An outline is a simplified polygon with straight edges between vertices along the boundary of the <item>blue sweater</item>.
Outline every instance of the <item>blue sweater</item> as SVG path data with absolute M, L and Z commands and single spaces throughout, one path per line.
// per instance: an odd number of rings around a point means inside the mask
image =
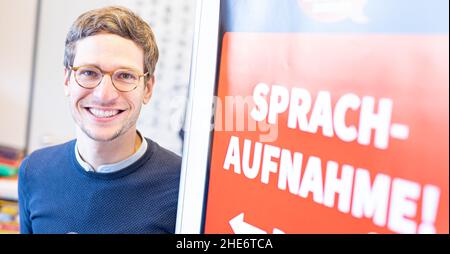
M 75 139 L 64 144 L 42 149 L 34 152 L 23 161 L 19 170 L 19 191 L 20 229 L 21 233 L 168 233 L 174 233 L 175 227 L 181 160 L 179 156 L 161 147 L 156 143 L 148 139 L 148 147 L 146 153 L 137 161 L 131 165 L 117 172 L 105 173 L 86 172 L 76 160 L 74 151 Z

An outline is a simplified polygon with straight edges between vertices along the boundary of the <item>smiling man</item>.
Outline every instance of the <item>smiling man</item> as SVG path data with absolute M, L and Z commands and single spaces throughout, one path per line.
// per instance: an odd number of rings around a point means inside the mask
M 158 50 L 152 30 L 146 22 L 126 8 L 120 7 L 108 7 L 90 11 L 83 14 L 74 22 L 66 38 L 64 62 L 65 69 L 64 90 L 69 102 L 72 116 L 76 124 L 76 139 L 63 144 L 35 151 L 24 160 L 19 171 L 19 189 L 20 227 L 21 233 L 174 233 L 175 227 L 180 168 L 181 160 L 179 156 L 159 146 L 156 142 L 144 137 L 135 127 L 142 105 L 149 103 L 155 82 L 154 72 L 158 57 Z

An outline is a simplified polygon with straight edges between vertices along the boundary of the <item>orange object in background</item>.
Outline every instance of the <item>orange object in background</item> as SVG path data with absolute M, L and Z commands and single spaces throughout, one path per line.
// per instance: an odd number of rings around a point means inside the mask
M 342 35 L 271 33 L 226 33 L 223 39 L 217 99 L 223 104 L 216 111 L 216 129 L 214 133 L 205 226 L 206 233 L 449 233 L 449 74 L 449 35 Z M 246 129 L 236 130 L 240 117 L 225 113 L 234 111 L 237 104 L 226 104 L 227 98 L 239 97 L 249 103 L 242 116 Z M 256 122 L 256 129 L 248 129 L 251 121 Z M 232 130 L 226 130 L 226 125 L 231 121 Z

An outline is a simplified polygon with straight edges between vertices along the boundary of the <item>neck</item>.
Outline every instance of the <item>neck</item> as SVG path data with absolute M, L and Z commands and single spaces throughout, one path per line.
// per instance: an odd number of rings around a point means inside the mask
M 92 166 L 96 170 L 100 165 L 116 163 L 127 158 L 136 152 L 142 141 L 135 128 L 131 128 L 127 132 L 111 141 L 97 141 L 90 138 L 82 131 L 78 130 L 77 141 L 78 151 L 83 160 Z

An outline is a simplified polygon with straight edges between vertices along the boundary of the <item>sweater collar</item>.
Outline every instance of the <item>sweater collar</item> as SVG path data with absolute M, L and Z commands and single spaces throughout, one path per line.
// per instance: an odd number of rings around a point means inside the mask
M 147 149 L 148 144 L 146 140 L 138 130 L 137 132 L 141 139 L 142 142 L 138 150 L 133 154 L 127 158 L 121 161 L 114 163 L 101 165 L 95 170 L 90 164 L 83 160 L 80 154 L 78 148 L 76 141 L 75 146 L 74 152 L 77 160 L 79 164 L 83 167 L 85 171 L 89 172 L 104 173 L 109 173 L 116 172 L 127 167 L 135 162 L 141 158 L 144 154 Z

